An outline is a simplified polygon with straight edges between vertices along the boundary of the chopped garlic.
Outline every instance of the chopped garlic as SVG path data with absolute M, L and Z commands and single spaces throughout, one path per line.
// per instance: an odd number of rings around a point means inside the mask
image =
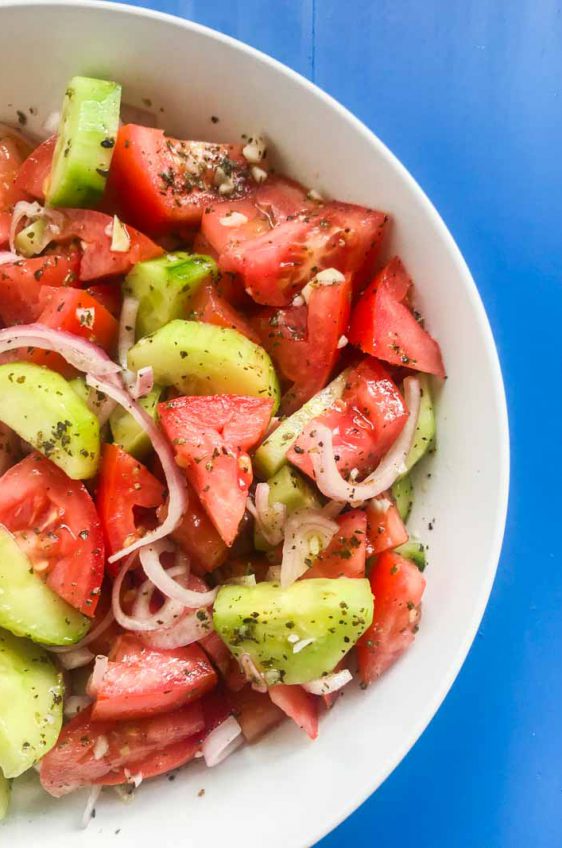
M 341 349 L 348 345 L 349 341 L 347 337 L 345 335 L 341 335 L 338 341 L 337 345 L 337 349 Z
M 323 197 L 318 191 L 314 189 L 310 189 L 307 194 L 308 199 L 317 201 L 321 202 L 324 198 Z
M 341 272 L 334 268 L 328 268 L 319 272 L 314 279 L 318 283 L 324 285 L 332 285 L 346 281 L 345 280 L 345 276 Z
M 256 183 L 260 184 L 266 181 L 268 177 L 268 173 L 263 169 L 257 166 L 252 166 L 251 171 L 251 175 L 253 179 Z
M 223 226 L 230 227 L 235 227 L 240 226 L 248 222 L 247 216 L 239 212 L 231 211 L 219 219 L 219 223 Z
M 301 639 L 298 635 L 293 633 L 288 636 L 287 639 L 288 642 L 293 644 L 298 642 Z
M 307 639 L 303 639 L 293 645 L 293 653 L 295 654 L 300 652 L 306 647 L 316 641 L 314 638 L 309 638 Z
M 99 760 L 103 758 L 107 753 L 109 749 L 109 745 L 107 737 L 103 735 L 98 736 L 94 745 L 93 751 L 93 755 L 95 760 Z
M 257 136 L 250 139 L 248 143 L 243 147 L 242 153 L 245 159 L 252 165 L 257 165 L 265 158 L 266 152 L 266 146 L 264 138 L 261 136 Z
M 111 236 L 111 242 L 110 251 L 124 253 L 130 249 L 130 244 L 131 242 L 129 233 L 126 227 L 115 214 L 114 214 Z
M 297 295 L 293 298 L 292 302 L 292 306 L 299 307 L 304 305 L 305 301 L 304 297 L 301 295 Z

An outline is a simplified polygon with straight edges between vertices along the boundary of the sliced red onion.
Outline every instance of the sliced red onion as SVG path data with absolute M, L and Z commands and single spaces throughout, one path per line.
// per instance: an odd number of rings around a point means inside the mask
M 60 654 L 59 659 L 60 664 L 67 670 L 71 670 L 89 665 L 94 659 L 94 654 L 86 647 L 82 647 Z
M 132 396 L 136 399 L 147 396 L 152 391 L 154 383 L 153 370 L 152 366 L 147 366 L 140 369 L 136 374 L 135 382 L 131 392 Z
M 16 252 L 15 244 L 15 240 L 19 225 L 22 220 L 27 219 L 37 220 L 42 218 L 46 219 L 48 223 L 48 227 L 44 235 L 44 243 L 43 248 L 47 246 L 60 233 L 64 223 L 64 217 L 62 213 L 49 207 L 43 207 L 37 202 L 18 201 L 15 205 L 12 216 L 9 241 L 11 251 Z
M 99 624 L 92 630 L 81 640 L 73 645 L 58 647 L 50 647 L 46 649 L 53 653 L 60 654 L 66 654 L 75 652 L 83 649 L 92 642 L 108 628 L 114 620 L 113 611 L 110 609 Z
M 82 829 L 86 829 L 88 826 L 93 816 L 94 810 L 102 789 L 102 785 L 97 785 L 91 787 L 81 821 L 81 825 Z
M 74 716 L 88 707 L 92 703 L 92 699 L 86 695 L 72 695 L 67 698 L 64 703 L 64 715 L 69 718 Z
M 112 609 L 115 619 L 124 629 L 136 632 L 156 631 L 163 628 L 172 626 L 184 610 L 184 606 L 175 601 L 166 602 L 155 614 L 148 614 L 148 607 L 145 614 L 130 616 L 123 611 L 120 601 L 122 583 L 127 572 L 136 564 L 138 554 L 134 553 L 125 561 L 114 582 L 112 590 Z
M 286 522 L 280 578 L 281 586 L 287 588 L 304 573 L 323 549 L 327 546 L 338 529 L 338 525 L 320 510 L 314 509 L 302 509 L 293 513 Z
M 120 371 L 120 367 L 110 359 L 102 349 L 86 340 L 65 331 L 52 329 L 42 325 L 33 323 L 11 327 L 0 330 L 0 353 L 24 347 L 33 347 L 59 352 L 66 361 L 81 371 L 90 373 L 97 376 L 109 378 L 115 383 L 115 375 Z
M 285 522 L 287 517 L 287 509 L 285 504 L 277 503 L 271 505 L 269 500 L 270 492 L 270 487 L 268 483 L 260 483 L 256 486 L 255 495 L 255 508 L 256 512 L 255 517 L 260 531 L 267 543 L 273 546 L 280 544 L 283 539 Z
M 317 450 L 311 450 L 310 455 L 318 488 L 328 498 L 339 501 L 345 501 L 354 505 L 373 498 L 390 488 L 397 478 L 406 471 L 405 460 L 414 439 L 420 404 L 420 383 L 417 377 L 409 377 L 404 380 L 404 392 L 406 405 L 409 411 L 409 417 L 398 438 L 374 471 L 361 482 L 348 482 L 341 476 L 335 460 L 331 429 L 320 423 L 314 427 Z
M 122 386 L 117 386 L 115 381 L 97 378 L 91 374 L 86 374 L 86 381 L 88 385 L 105 393 L 125 409 L 143 429 L 147 433 L 154 449 L 160 459 L 166 480 L 169 495 L 167 516 L 162 524 L 154 530 L 148 532 L 141 538 L 109 557 L 109 563 L 114 562 L 146 545 L 150 545 L 167 536 L 179 525 L 188 505 L 188 498 L 185 480 L 181 471 L 175 461 L 173 449 L 167 439 L 150 416 L 130 395 Z
M 139 300 L 131 296 L 126 296 L 123 300 L 120 316 L 118 343 L 118 359 L 121 366 L 126 372 L 128 370 L 127 357 L 129 351 L 135 342 L 135 330 L 137 317 L 139 306 Z
M 89 696 L 94 697 L 96 694 L 107 670 L 109 660 L 107 656 L 100 655 L 96 656 L 93 670 L 87 685 L 87 692 Z
M 0 265 L 9 264 L 20 261 L 23 259 L 15 253 L 8 251 L 0 251 Z
M 206 738 L 202 746 L 202 751 L 205 762 L 208 767 L 214 767 L 222 762 L 242 744 L 243 740 L 241 727 L 236 719 L 232 716 L 230 716 L 213 730 Z
M 161 563 L 160 558 L 164 552 L 169 551 L 169 547 L 164 540 L 143 546 L 140 551 L 140 559 L 142 567 L 146 575 L 152 582 L 165 596 L 182 604 L 189 609 L 198 609 L 212 604 L 216 596 L 218 588 L 205 592 L 197 592 L 184 587 L 171 577 Z
M 239 657 L 239 664 L 246 678 L 254 690 L 263 693 L 267 693 L 267 684 L 264 676 L 256 666 L 249 654 L 245 653 Z
M 100 394 L 97 390 L 91 388 L 86 401 L 88 408 L 95 414 L 99 421 L 100 427 L 105 424 L 118 404 L 104 394 Z
M 302 684 L 303 688 L 311 694 L 320 696 L 336 692 L 348 683 L 353 679 L 351 672 L 347 668 L 343 670 L 329 674 L 319 679 Z

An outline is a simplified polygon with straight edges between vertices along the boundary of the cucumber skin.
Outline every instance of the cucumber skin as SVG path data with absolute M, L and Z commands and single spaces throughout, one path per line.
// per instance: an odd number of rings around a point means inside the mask
M 421 392 L 421 398 L 417 424 L 412 445 L 405 460 L 406 472 L 407 474 L 413 467 L 426 453 L 434 441 L 436 433 L 436 424 L 429 375 L 419 374 L 418 378 L 420 382 Z
M 85 77 L 75 76 L 70 81 L 64 96 L 60 128 L 46 193 L 46 204 L 58 207 L 88 208 L 96 206 L 104 191 L 119 125 L 119 115 L 121 95 L 121 86 L 114 82 Z
M 410 475 L 407 474 L 400 478 L 392 485 L 391 492 L 396 504 L 398 511 L 403 522 L 407 522 L 413 503 L 413 499 L 414 493 L 412 481 Z
M 72 479 L 87 479 L 96 475 L 99 461 L 100 445 L 99 421 L 76 392 L 62 376 L 47 368 L 28 363 L 16 362 L 0 365 L 0 419 L 34 447 L 61 468 Z
M 145 430 L 143 430 L 126 410 L 117 407 L 110 416 L 109 421 L 113 439 L 122 449 L 136 458 L 141 459 L 147 455 L 153 446 Z M 155 386 L 147 396 L 138 399 L 139 404 L 155 421 L 157 413 L 157 406 L 163 392 L 163 387 Z
M 311 420 L 326 411 L 332 404 L 336 400 L 342 396 L 349 373 L 347 369 L 308 401 L 298 410 L 283 421 L 279 426 L 262 444 L 255 453 L 253 463 L 256 474 L 262 478 L 267 479 L 275 475 L 286 462 L 286 455 L 300 434 Z
M 410 537 L 409 541 L 395 549 L 396 553 L 413 562 L 422 573 L 425 569 L 427 564 L 426 551 L 425 545 L 417 539 Z

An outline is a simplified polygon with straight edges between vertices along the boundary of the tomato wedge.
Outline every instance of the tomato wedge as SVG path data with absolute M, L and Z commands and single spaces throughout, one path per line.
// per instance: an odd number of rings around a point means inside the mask
M 270 309 L 262 310 L 254 321 L 263 345 L 270 354 L 283 377 L 293 384 L 282 400 L 283 414 L 291 414 L 326 385 L 335 367 L 339 354 L 340 341 L 348 329 L 352 288 L 350 275 L 341 281 L 328 285 L 312 285 L 307 305 L 293 306 L 277 311 Z
M 268 732 L 280 724 L 285 719 L 285 712 L 277 706 L 267 694 L 262 694 L 253 690 L 251 686 L 247 685 L 238 692 L 231 692 L 229 696 L 232 702 L 235 715 L 242 729 L 242 733 L 246 742 L 251 743 L 256 742 Z
M 92 286 L 88 287 L 87 291 L 93 298 L 104 306 L 115 318 L 119 319 L 121 310 L 122 300 L 122 291 L 120 285 L 113 282 L 107 282 L 103 283 L 98 283 Z
M 221 270 L 241 274 L 248 294 L 258 303 L 274 306 L 286 306 L 303 287 L 320 269 L 333 268 L 352 276 L 354 286 L 361 286 L 370 272 L 381 245 L 387 219 L 385 214 L 349 204 L 333 202 L 299 214 L 280 223 L 271 230 L 254 239 L 229 243 L 218 259 Z
M 102 450 L 98 489 L 96 502 L 103 528 L 109 554 L 115 553 L 142 536 L 146 529 L 148 519 L 155 520 L 155 510 L 164 503 L 164 489 L 162 484 L 139 462 L 115 444 L 105 444 Z M 118 573 L 120 566 L 119 562 L 107 565 L 112 574 Z M 153 512 L 141 517 L 136 517 L 140 509 Z
M 192 486 L 187 483 L 189 503 L 189 507 L 178 527 L 172 532 L 172 537 L 188 555 L 191 559 L 192 569 L 206 573 L 211 572 L 220 566 L 228 556 L 229 550 L 209 518 Z
M 315 426 L 319 421 L 332 429 L 334 451 L 338 468 L 342 475 L 348 474 L 355 468 L 361 477 L 371 472 L 381 458 L 390 448 L 404 427 L 408 414 L 400 392 L 382 365 L 373 359 L 367 358 L 351 371 L 341 400 L 336 402 L 328 411 L 310 422 L 288 454 L 288 459 L 312 478 L 314 473 L 309 452 L 317 447 L 314 436 Z
M 259 344 L 259 338 L 249 323 L 219 292 L 216 286 L 210 283 L 200 287 L 193 298 L 191 314 L 195 320 L 237 330 L 251 340 Z
M 318 701 L 316 696 L 309 694 L 301 685 L 291 685 L 279 684 L 269 688 L 268 693 L 273 703 L 277 706 L 314 740 L 318 735 Z
M 83 483 L 71 479 L 59 468 L 40 454 L 34 452 L 5 472 L 0 479 L 0 523 L 13 533 L 19 545 L 29 558 L 34 569 L 60 597 L 89 617 L 93 617 L 98 603 L 104 571 L 104 544 L 101 525 L 93 502 Z
M 426 582 L 422 574 L 412 562 L 391 551 L 386 551 L 379 556 L 370 576 L 371 589 L 375 599 L 375 608 L 373 621 L 370 627 L 361 638 L 357 646 L 360 678 L 365 685 L 371 683 L 383 674 L 402 654 L 413 642 L 417 631 L 420 615 L 420 605 Z
M 224 199 L 232 200 L 245 194 L 250 188 L 249 169 L 240 145 L 216 144 L 207 142 L 187 141 L 166 137 L 161 130 L 129 124 L 120 128 L 113 154 L 108 183 L 108 194 L 117 199 L 126 219 L 146 232 L 161 235 L 177 229 L 195 227 L 200 221 L 205 208 Z
M 339 525 L 339 530 L 335 535 L 328 546 L 318 557 L 311 567 L 305 573 L 302 579 L 313 578 L 365 577 L 367 530 L 367 516 L 364 511 L 356 509 L 339 516 L 336 520 Z
M 14 184 L 18 171 L 23 161 L 23 156 L 19 143 L 12 137 L 7 135 L 0 138 L 0 210 L 9 210 L 18 199 L 18 191 Z
M 200 640 L 200 644 L 206 652 L 223 679 L 227 689 L 234 692 L 240 691 L 246 685 L 247 681 L 237 662 L 226 645 L 215 632 L 211 632 Z
M 81 711 L 63 727 L 57 743 L 41 760 L 40 780 L 43 787 L 51 796 L 60 797 L 81 787 L 97 783 L 112 783 L 116 774 L 121 774 L 125 766 L 132 774 L 158 754 L 169 754 L 171 747 L 194 738 L 199 740 L 205 725 L 201 704 L 196 702 L 167 713 L 147 718 L 121 722 L 93 721 L 91 707 Z
M 245 511 L 249 488 L 253 478 L 251 460 L 247 453 L 263 436 L 270 420 L 273 402 L 269 399 L 228 395 L 216 395 L 203 397 L 182 397 L 159 404 L 158 410 L 162 427 L 175 448 L 177 462 L 186 469 L 188 480 L 195 490 L 204 508 L 226 545 L 232 546 Z
M 390 363 L 429 373 L 445 378 L 445 371 L 439 345 L 419 322 L 404 301 L 413 285 L 400 259 L 396 257 L 374 278 L 353 311 L 349 339 L 364 351 Z
M 80 258 L 78 251 L 67 254 L 48 255 L 0 265 L 0 284 L 2 291 L 0 302 L 0 317 L 6 325 L 35 322 L 42 311 L 40 297 L 42 286 L 63 286 L 72 285 L 78 279 Z
M 368 555 L 381 553 L 386 550 L 392 549 L 407 542 L 409 537 L 408 532 L 395 503 L 386 495 L 371 500 L 367 508 L 368 530 Z
M 162 775 L 179 768 L 192 761 L 200 751 L 202 742 L 201 732 L 194 735 L 180 740 L 152 753 L 131 765 L 131 768 L 125 768 L 112 771 L 92 781 L 95 785 L 113 786 L 132 782 L 133 778 L 145 780 Z
M 20 195 L 30 196 L 38 200 L 45 200 L 45 185 L 50 173 L 57 136 L 53 135 L 37 147 L 24 161 L 19 170 L 15 180 L 15 187 Z
M 88 693 L 96 699 L 91 712 L 94 720 L 118 720 L 139 718 L 169 711 L 186 703 L 197 700 L 216 685 L 217 676 L 205 654 L 196 644 L 170 650 L 162 650 L 147 647 L 141 640 L 130 633 L 118 638 L 112 649 L 107 667 L 102 677 L 94 683 L 91 677 Z
M 7 249 L 9 244 L 12 214 L 11 212 L 4 212 L 0 211 L 0 248 Z

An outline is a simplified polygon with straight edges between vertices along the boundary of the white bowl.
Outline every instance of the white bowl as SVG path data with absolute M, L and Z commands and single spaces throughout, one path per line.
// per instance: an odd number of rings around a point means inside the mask
M 183 843 L 244 848 L 250 843 L 277 848 L 308 847 L 351 813 L 395 768 L 433 717 L 459 670 L 477 630 L 493 582 L 503 534 L 508 492 L 508 427 L 502 379 L 492 335 L 477 290 L 460 253 L 437 212 L 409 174 L 380 141 L 352 115 L 309 82 L 268 57 L 229 38 L 195 24 L 153 12 L 105 3 L 84 2 L 56 3 L 10 2 L 0 5 L 0 52 L 9 74 L 0 74 L 0 120 L 14 120 L 17 108 L 28 114 L 30 129 L 38 128 L 49 112 L 58 108 L 68 78 L 78 73 L 110 77 L 124 83 L 126 101 L 141 106 L 150 98 L 166 130 L 191 138 L 237 140 L 242 133 L 265 129 L 289 174 L 334 197 L 390 211 L 394 219 L 391 250 L 400 254 L 418 286 L 420 307 L 443 350 L 449 377 L 438 401 L 438 451 L 431 461 L 431 478 L 420 481 L 411 526 L 430 543 L 428 578 L 421 628 L 415 645 L 383 679 L 366 692 L 351 691 L 322 722 L 319 740 L 313 743 L 289 723 L 255 746 L 244 749 L 212 772 L 197 763 L 185 769 L 173 783 L 161 778 L 143 786 L 134 804 L 125 806 L 108 789 L 88 830 L 80 836 L 82 848 L 104 844 L 136 847 Z M 74 848 L 85 793 L 56 802 L 42 794 L 34 777 L 15 796 L 14 809 L 0 835 L 11 848 Z

